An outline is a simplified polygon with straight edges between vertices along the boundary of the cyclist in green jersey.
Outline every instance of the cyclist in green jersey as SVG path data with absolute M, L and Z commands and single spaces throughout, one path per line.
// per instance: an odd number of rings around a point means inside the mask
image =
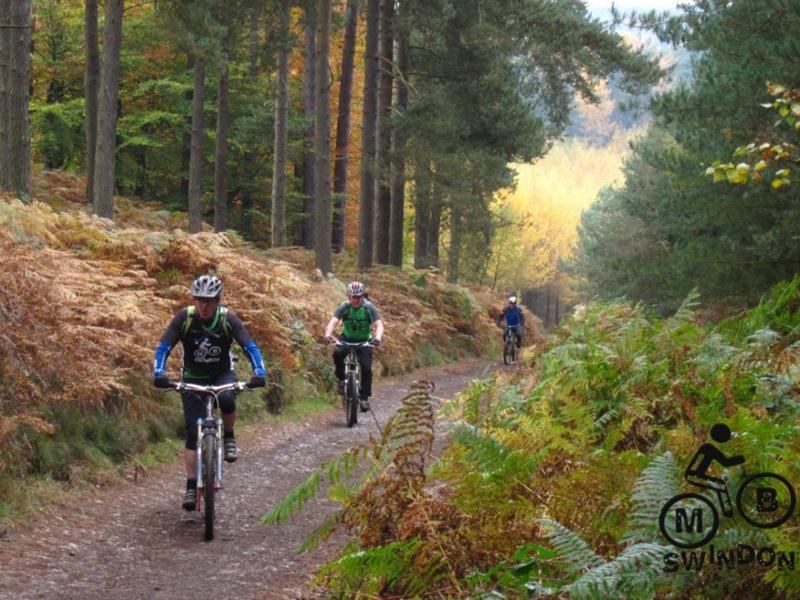
M 354 281 L 347 285 L 347 301 L 342 303 L 335 311 L 326 328 L 324 336 L 326 341 L 334 341 L 333 332 L 338 323 L 343 323 L 342 342 L 363 342 L 370 341 L 373 346 L 380 345 L 384 329 L 383 321 L 377 308 L 365 298 L 366 290 L 364 284 L 358 281 Z M 372 347 L 366 346 L 357 348 L 356 351 L 361 368 L 361 412 L 369 410 L 368 399 L 371 395 L 372 373 Z M 338 390 L 343 394 L 345 370 L 344 363 L 348 348 L 338 345 L 333 352 L 335 374 L 339 383 Z

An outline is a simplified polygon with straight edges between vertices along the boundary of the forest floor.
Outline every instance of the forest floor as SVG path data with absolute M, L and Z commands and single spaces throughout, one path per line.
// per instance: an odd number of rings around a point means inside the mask
M 484 376 L 492 366 L 479 358 L 376 381 L 372 404 L 375 416 L 361 413 L 357 427 L 346 428 L 343 411 L 335 409 L 295 422 L 269 426 L 254 424 L 239 431 L 240 460 L 225 469 L 225 488 L 218 497 L 216 536 L 212 542 L 204 542 L 201 514 L 184 512 L 180 505 L 184 489 L 182 460 L 138 481 L 76 494 L 65 499 L 65 505 L 36 523 L 0 532 L 0 598 L 152 599 L 203 598 L 270 599 L 309 598 L 314 594 L 308 585 L 317 568 L 333 557 L 344 541 L 344 534 L 338 534 L 310 553 L 298 554 L 297 548 L 336 506 L 322 495 L 297 516 L 278 526 L 261 525 L 258 519 L 323 462 L 378 433 L 375 418 L 382 426 L 395 411 L 414 380 L 435 381 L 437 403 L 452 397 L 476 377 Z

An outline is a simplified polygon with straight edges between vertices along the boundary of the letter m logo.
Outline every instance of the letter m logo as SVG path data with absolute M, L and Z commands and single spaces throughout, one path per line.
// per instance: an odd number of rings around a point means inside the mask
M 675 511 L 675 528 L 678 533 L 682 533 L 684 531 L 691 533 L 702 532 L 703 528 L 702 517 L 702 510 L 699 508 L 695 508 L 691 510 L 691 517 L 688 516 L 686 508 L 677 508 Z

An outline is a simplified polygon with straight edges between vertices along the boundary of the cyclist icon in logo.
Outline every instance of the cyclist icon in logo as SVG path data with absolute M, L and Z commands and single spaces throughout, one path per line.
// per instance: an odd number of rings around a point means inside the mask
M 736 495 L 736 506 L 741 516 L 753 526 L 764 529 L 777 527 L 790 518 L 795 508 L 796 496 L 793 487 L 783 476 L 766 471 L 746 477 L 740 486 Z M 659 525 L 662 535 L 673 545 L 683 548 L 697 548 L 709 542 L 717 532 L 719 525 L 719 515 L 713 502 L 700 493 L 686 492 L 673 497 L 663 506 L 659 516 Z M 732 519 L 734 511 L 726 480 L 709 474 L 710 467 L 715 463 L 725 468 L 743 464 L 746 459 L 740 455 L 729 457 L 712 443 L 703 443 L 696 452 L 685 471 L 685 479 L 692 485 L 715 492 L 724 516 Z M 728 442 L 732 436 L 728 425 L 718 423 L 713 426 L 710 433 L 713 440 L 720 444 Z M 684 528 L 688 533 L 695 533 L 695 528 L 701 536 L 693 540 L 676 537 L 675 533 L 683 533 Z M 711 517 L 710 527 L 703 528 L 703 512 Z M 667 517 L 674 512 L 674 528 L 669 528 Z M 782 504 L 786 506 L 782 513 L 778 511 Z M 758 481 L 758 486 L 751 485 Z M 767 521 L 763 516 L 766 512 Z

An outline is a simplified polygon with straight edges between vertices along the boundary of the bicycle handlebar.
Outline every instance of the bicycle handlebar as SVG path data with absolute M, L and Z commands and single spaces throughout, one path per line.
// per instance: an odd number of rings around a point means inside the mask
M 214 386 L 181 382 L 170 382 L 169 388 L 180 392 L 187 391 L 211 393 L 215 395 L 228 391 L 242 391 L 248 389 L 254 389 L 247 382 L 238 381 Z
M 373 347 L 373 348 L 377 347 L 370 342 L 372 341 L 358 342 L 348 342 L 337 339 L 332 345 L 351 347 Z

